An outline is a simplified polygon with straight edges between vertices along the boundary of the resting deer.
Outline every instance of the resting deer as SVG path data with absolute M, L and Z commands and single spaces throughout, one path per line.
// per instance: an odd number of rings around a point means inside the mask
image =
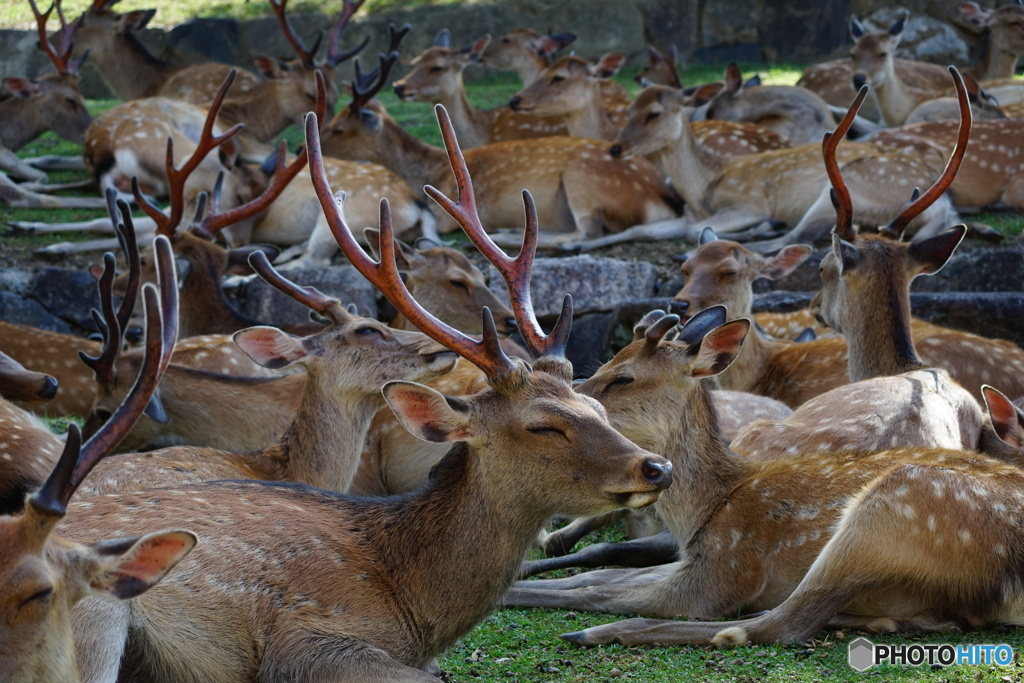
M 576 37 L 573 33 L 542 34 L 530 28 L 516 28 L 501 36 L 490 41 L 478 60 L 483 65 L 493 69 L 505 71 L 515 71 L 524 85 L 530 85 L 548 64 L 552 55 L 575 41 Z
M 1010 118 L 997 99 L 981 87 L 973 77 L 968 74 L 963 74 L 964 80 L 972 110 L 975 120 L 996 120 Z M 958 115 L 959 105 L 955 96 L 943 96 L 933 98 L 925 101 L 915 107 L 906 118 L 904 125 L 922 122 L 956 119 Z
M 78 73 L 83 60 L 70 59 L 72 42 L 77 24 L 67 25 L 58 3 L 41 14 L 33 0 L 29 2 L 36 19 L 40 47 L 47 55 L 58 73 L 36 79 L 9 77 L 3 79 L 3 85 L 15 96 L 0 103 L 0 170 L 21 179 L 44 182 L 48 179 L 44 172 L 27 164 L 15 155 L 16 151 L 48 130 L 71 142 L 80 144 L 91 121 L 79 88 Z M 11 205 L 34 206 L 64 206 L 58 198 L 38 195 L 23 188 L 12 188 L 12 192 L 1 192 L 5 202 Z M 59 50 L 50 41 L 46 32 L 46 23 L 55 8 L 63 26 L 59 34 Z
M 132 537 L 121 537 L 84 544 L 73 542 L 54 534 L 55 527 L 65 517 L 70 499 L 95 464 L 107 456 L 147 403 L 174 346 L 173 293 L 162 292 L 159 297 L 150 285 L 143 292 L 147 302 L 147 361 L 135 389 L 104 428 L 83 444 L 77 425 L 71 424 L 62 455 L 43 485 L 26 498 L 22 514 L 0 516 L 0 603 L 5 617 L 0 623 L 0 667 L 6 680 L 18 683 L 79 680 L 70 614 L 75 603 L 90 595 L 119 600 L 131 599 L 157 584 L 195 545 L 198 538 L 189 531 L 163 531 Z M 86 518 L 87 510 L 76 514 Z
M 532 141 L 507 141 L 469 150 L 465 159 L 476 176 L 483 222 L 492 228 L 508 228 L 521 222 L 521 208 L 508 199 L 525 187 L 535 194 L 543 232 L 540 246 L 568 245 L 583 237 L 621 229 L 656 216 L 675 216 L 676 198 L 658 171 L 643 159 L 623 163 L 609 157 L 600 142 L 562 137 L 545 139 L 543 143 Z M 323 128 L 324 153 L 339 158 L 366 160 L 387 166 L 415 188 L 434 183 L 443 189 L 449 182 L 447 157 L 444 150 L 425 144 L 406 132 L 371 99 L 384 85 L 399 53 L 392 51 L 370 75 L 360 73 L 353 87 L 353 100 Z M 517 234 L 496 236 L 502 244 L 518 240 Z M 450 219 L 438 226 L 439 231 L 454 229 Z
M 318 123 L 310 116 L 306 129 L 315 185 L 345 255 L 388 294 L 396 308 L 436 340 L 479 365 L 488 375 L 489 390 L 470 398 L 447 397 L 413 382 L 392 382 L 384 387 L 385 398 L 407 425 L 426 440 L 453 442 L 453 448 L 428 485 L 411 496 L 389 499 L 355 499 L 313 488 L 254 482 L 224 482 L 90 499 L 88 522 L 71 515 L 62 530 L 75 539 L 89 526 L 112 532 L 127 505 L 140 508 L 132 515 L 134 528 L 147 529 L 159 513 L 161 524 L 188 523 L 201 536 L 211 535 L 159 589 L 136 601 L 130 611 L 115 603 L 81 602 L 75 610 L 76 647 L 91 656 L 79 664 L 84 678 L 113 677 L 124 662 L 124 676 L 160 672 L 165 676 L 221 681 L 300 676 L 355 681 L 435 680 L 420 669 L 486 615 L 511 581 L 538 528 L 554 513 L 595 513 L 619 506 L 638 507 L 652 503 L 672 478 L 665 460 L 630 444 L 610 427 L 596 406 L 571 391 L 571 370 L 561 354 L 568 328 L 568 310 L 551 335 L 543 335 L 530 308 L 526 283 L 537 237 L 535 214 L 528 210 L 528 237 L 518 261 L 490 251 L 509 277 L 517 320 L 538 359 L 533 368 L 501 353 L 487 312 L 483 342 L 470 339 L 423 313 L 403 288 L 396 269 L 386 201 L 380 218 L 382 263 L 375 263 L 362 252 L 336 208 L 320 164 Z M 452 211 L 467 211 L 465 222 L 474 238 L 487 245 L 467 187 Z M 292 609 L 300 595 L 322 607 L 297 620 Z M 174 666 L 179 648 L 190 651 L 187 672 Z M 330 582 L 308 571 L 309 562 L 330 568 Z M 232 529 L 232 541 L 218 541 L 221 523 Z M 468 559 L 462 549 L 479 541 L 481 552 Z M 240 581 L 256 590 L 224 590 Z M 269 560 L 272 571 L 253 571 Z M 137 648 L 143 641 L 167 646 Z M 279 592 L 268 601 L 263 591 Z

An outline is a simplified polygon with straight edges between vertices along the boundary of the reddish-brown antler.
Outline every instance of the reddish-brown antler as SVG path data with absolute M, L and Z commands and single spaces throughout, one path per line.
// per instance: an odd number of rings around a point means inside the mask
M 219 212 L 219 197 L 222 178 L 218 178 L 211 201 L 212 206 L 208 212 L 205 200 L 201 202 L 193 225 L 195 229 L 207 236 L 211 236 L 223 228 L 261 213 L 269 207 L 307 164 L 307 153 L 304 147 L 290 164 L 285 164 L 287 144 L 282 140 L 276 158 L 276 168 L 270 183 L 258 197 L 229 211 Z M 323 120 L 326 112 L 326 86 L 324 76 L 319 70 L 314 75 L 316 86 L 316 113 L 319 120 Z
M 370 101 L 389 81 L 390 72 L 399 59 L 399 45 L 404 36 L 411 30 L 411 26 L 406 24 L 399 30 L 391 23 L 388 28 L 389 36 L 389 48 L 388 53 L 379 55 L 379 64 L 374 70 L 366 74 L 362 73 L 359 60 L 355 59 L 355 80 L 352 85 L 352 100 L 351 109 L 356 112 L 365 107 Z
M 338 51 L 338 43 L 341 34 L 348 22 L 366 0 L 344 0 L 343 8 L 332 28 L 329 37 L 327 58 L 326 63 L 336 66 L 340 63 L 353 57 L 369 43 L 370 38 L 369 34 L 356 47 L 343 51 Z
M 73 37 L 75 31 L 81 23 L 81 18 L 77 19 L 69 25 L 66 20 L 61 8 L 59 0 L 55 1 L 45 13 L 40 13 L 36 4 L 35 0 L 29 0 L 30 6 L 36 19 L 40 50 L 46 53 L 60 74 L 76 75 L 85 59 L 85 54 L 78 60 L 71 60 L 70 56 L 72 51 Z M 55 8 L 61 23 L 60 46 L 59 52 L 51 43 L 47 34 L 46 25 L 49 19 Z
M 844 117 L 835 130 L 824 135 L 822 146 L 825 166 L 829 178 L 832 184 L 831 197 L 837 216 L 836 225 L 833 231 L 842 239 L 851 240 L 855 238 L 852 220 L 852 203 L 850 194 L 841 174 L 836 157 L 836 150 L 840 141 L 845 138 L 869 90 L 868 86 L 864 85 L 860 89 Z
M 956 90 L 960 113 L 960 123 L 955 147 L 943 172 L 931 187 L 922 195 L 916 189 L 910 202 L 891 223 L 879 230 L 881 234 L 894 239 L 901 239 L 903 233 L 908 224 L 937 200 L 954 181 L 966 151 L 972 124 L 972 112 L 963 79 L 956 67 L 950 66 L 949 71 L 953 79 Z
M 248 262 L 255 272 L 266 282 L 291 298 L 334 323 L 339 323 L 349 311 L 336 299 L 328 296 L 313 287 L 301 286 L 283 277 L 271 264 L 265 253 L 261 251 L 255 251 L 249 255 Z
M 381 258 L 379 263 L 370 258 L 356 241 L 340 210 L 344 195 L 333 196 L 324 170 L 317 118 L 314 114 L 307 114 L 305 127 L 312 182 L 330 227 L 342 251 L 353 265 L 415 326 L 430 337 L 474 364 L 494 383 L 516 371 L 519 365 L 504 354 L 500 347 L 492 315 L 487 308 L 483 308 L 483 335 L 481 341 L 477 341 L 437 319 L 418 304 L 407 289 L 400 275 L 396 261 L 392 220 L 387 199 L 381 199 L 379 228 Z
M 323 35 L 318 36 L 317 40 L 311 49 L 307 49 L 288 19 L 286 12 L 287 0 L 270 0 L 270 4 L 276 16 L 286 38 L 293 46 L 304 66 L 311 68 L 315 66 L 314 61 L 314 57 Z
M 536 207 L 529 191 L 523 191 L 526 220 L 523 245 L 517 257 L 511 258 L 489 237 L 483 227 L 477 211 L 471 177 L 448 114 L 443 105 L 435 105 L 435 111 L 458 188 L 458 200 L 454 202 L 434 187 L 428 185 L 423 190 L 458 223 L 474 244 L 501 274 L 507 285 L 518 328 L 535 359 L 544 356 L 563 356 L 572 321 L 572 302 L 570 294 L 565 295 L 561 312 L 550 335 L 545 335 L 538 322 L 532 305 L 529 281 L 537 246 L 538 226 Z
M 166 162 L 170 208 L 166 215 L 144 197 L 138 185 L 136 177 L 132 179 L 132 192 L 138 204 L 156 223 L 158 234 L 172 237 L 183 216 L 185 201 L 185 184 L 191 174 L 201 163 L 209 153 L 235 135 L 243 128 L 243 123 L 236 124 L 219 136 L 213 135 L 213 129 L 225 97 L 237 74 L 237 70 L 232 69 L 225 79 L 209 109 L 201 136 L 193 153 L 183 164 L 180 169 L 174 166 L 173 138 L 168 138 Z

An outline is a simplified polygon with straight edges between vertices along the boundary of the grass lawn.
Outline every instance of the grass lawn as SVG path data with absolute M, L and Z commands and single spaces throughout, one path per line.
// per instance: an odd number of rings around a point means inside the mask
M 1021 681 L 1024 675 L 1019 661 L 1008 667 L 979 667 L 957 666 L 936 670 L 908 667 L 885 667 L 858 674 L 846 664 L 847 643 L 857 634 L 826 632 L 814 643 L 787 647 L 746 647 L 720 651 L 697 647 L 627 648 L 615 645 L 582 650 L 560 640 L 557 634 L 617 620 L 623 616 L 548 610 L 498 610 L 464 638 L 440 660 L 451 681 L 538 681 L 550 682 L 641 681 L 651 683 L 685 681 L 919 681 Z M 430 105 L 398 102 L 389 91 L 380 96 L 393 116 L 418 136 L 434 144 L 441 143 Z M 1023 633 L 1016 630 L 996 630 L 923 637 L 927 643 L 1007 643 L 1016 648 L 1024 647 Z M 480 107 L 502 105 L 519 87 L 513 77 L 498 77 L 472 83 L 471 98 Z M 0 220 L 74 220 L 102 215 L 94 211 L 12 210 L 0 206 Z M 48 236 L 3 236 L 0 240 L 3 249 L 23 252 L 58 240 L 87 238 L 60 234 Z M 48 134 L 21 151 L 22 156 L 49 154 L 77 154 L 81 150 Z M 794 84 L 799 67 L 768 67 L 744 68 L 744 74 L 760 71 L 768 84 Z M 1019 234 L 1024 221 L 1018 214 L 981 214 L 971 218 L 991 224 L 1008 234 Z M 689 84 L 720 77 L 721 67 L 699 67 L 688 70 L 683 79 Z M 16 10 L 20 13 L 21 3 L 0 7 L 0 20 L 9 25 Z M 904 643 L 922 639 L 914 634 L 872 639 L 877 642 Z M 301 131 L 293 126 L 284 135 L 292 146 L 301 142 Z M 219 7 L 231 5 L 214 1 L 201 5 L 204 15 L 215 14 Z M 638 88 L 627 72 L 619 78 L 634 94 Z M 90 102 L 94 115 L 116 103 Z M 53 174 L 53 181 L 71 180 L 81 174 Z M 193 11 L 200 6 L 183 3 L 173 11 Z M 135 0 L 125 0 L 123 7 L 135 7 Z

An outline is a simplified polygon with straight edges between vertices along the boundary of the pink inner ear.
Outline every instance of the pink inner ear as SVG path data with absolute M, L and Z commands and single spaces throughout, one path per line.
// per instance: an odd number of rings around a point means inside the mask
M 275 328 L 267 327 L 254 327 L 234 333 L 233 339 L 238 346 L 257 363 L 266 367 L 273 368 L 281 367 L 306 357 L 306 351 L 300 340 L 293 337 Z
M 183 533 L 166 533 L 145 540 L 136 545 L 126 559 L 118 564 L 118 572 L 149 582 L 153 582 L 159 579 L 168 569 L 168 565 L 172 565 L 181 559 L 195 544 L 194 538 Z
M 38 93 L 39 89 L 29 79 L 21 77 L 10 77 L 3 79 L 3 84 L 10 92 L 19 97 L 26 98 Z
M 774 278 L 779 278 L 787 275 L 800 265 L 810 256 L 812 249 L 805 245 L 792 245 L 782 250 L 781 252 L 771 259 L 770 263 L 772 271 L 771 276 Z
M 997 436 L 1005 442 L 1014 447 L 1020 447 L 1022 432 L 1018 419 L 1017 409 L 1005 396 L 990 387 L 983 387 L 982 392 Z
M 735 91 L 740 88 L 742 80 L 741 74 L 738 68 L 735 64 L 729 64 L 726 70 L 725 77 L 725 83 L 728 90 Z
M 267 78 L 271 78 L 275 77 L 277 70 L 277 62 L 269 57 L 258 56 L 253 58 L 257 67 Z

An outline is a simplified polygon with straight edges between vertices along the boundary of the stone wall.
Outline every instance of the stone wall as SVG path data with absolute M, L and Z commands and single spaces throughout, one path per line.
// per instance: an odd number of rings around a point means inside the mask
M 373 56 L 383 50 L 387 23 L 410 23 L 414 28 L 402 46 L 407 59 L 429 46 L 438 30 L 449 28 L 456 44 L 468 43 L 487 32 L 495 36 L 517 26 L 528 26 L 544 32 L 572 31 L 579 36 L 573 48 L 580 55 L 593 58 L 607 51 L 626 51 L 639 63 L 644 45 L 650 42 L 664 49 L 674 44 L 687 61 L 722 63 L 728 61 L 811 61 L 845 54 L 849 47 L 848 20 L 851 13 L 880 26 L 887 26 L 897 9 L 894 4 L 869 0 L 643 0 L 577 0 L 571 3 L 546 0 L 520 0 L 504 2 L 422 6 L 357 17 L 346 31 L 350 44 L 367 34 L 374 36 L 365 54 Z M 254 55 L 290 58 L 294 55 L 272 16 L 239 23 L 228 19 L 200 19 L 169 29 L 146 29 L 140 36 L 156 55 L 174 62 L 221 61 L 252 69 Z M 899 55 L 943 62 L 965 63 L 976 60 L 985 37 L 958 23 L 958 0 L 909 0 L 900 4 L 913 13 Z M 39 75 L 51 68 L 43 55 L 35 48 L 35 35 L 25 31 L 0 31 L 0 75 Z M 293 20 L 301 36 L 311 39 L 329 25 L 327 16 L 301 13 Z M 88 97 L 110 96 L 87 63 L 82 80 Z M 350 67 L 340 70 L 339 79 L 351 79 Z

